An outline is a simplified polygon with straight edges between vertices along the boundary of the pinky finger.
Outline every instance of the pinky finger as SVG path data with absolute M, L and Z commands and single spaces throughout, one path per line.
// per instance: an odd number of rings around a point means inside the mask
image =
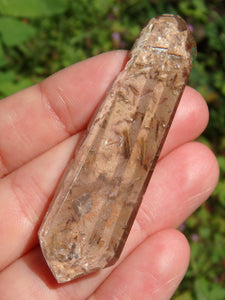
M 94 295 L 88 298 L 88 300 L 92 300 L 96 299 L 100 300 L 105 299 L 122 299 L 126 300 L 135 299 L 141 299 L 145 300 L 149 299 L 156 300 L 167 300 L 171 298 L 184 276 L 188 266 L 190 255 L 190 249 L 186 238 L 179 232 L 173 229 L 168 229 L 157 233 L 150 237 L 133 251 L 111 274 L 99 288 L 95 291 Z

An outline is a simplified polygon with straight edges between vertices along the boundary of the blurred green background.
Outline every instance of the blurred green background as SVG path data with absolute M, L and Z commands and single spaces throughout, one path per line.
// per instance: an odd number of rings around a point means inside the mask
M 186 235 L 190 241 L 192 253 L 190 266 L 184 279 L 173 298 L 177 300 L 221 300 L 225 300 L 225 155 L 225 4 L 223 0 L 206 1 L 202 0 L 161 1 L 135 0 L 79 0 L 0 0 L 0 99 L 19 90 L 41 81 L 44 78 L 60 69 L 99 53 L 115 49 L 129 49 L 143 26 L 152 17 L 165 13 L 179 14 L 186 20 L 197 42 L 198 48 L 198 56 L 189 80 L 189 84 L 198 90 L 205 98 L 208 104 L 210 112 L 210 124 L 199 140 L 209 146 L 217 156 L 221 171 L 220 181 L 215 191 L 209 200 L 191 217 L 180 228 Z

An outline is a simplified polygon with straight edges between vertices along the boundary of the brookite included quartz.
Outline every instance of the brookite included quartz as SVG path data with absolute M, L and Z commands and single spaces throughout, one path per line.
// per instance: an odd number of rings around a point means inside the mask
M 111 265 L 118 259 L 124 246 L 134 220 L 153 171 L 162 146 L 167 134 L 180 99 L 192 68 L 192 55 L 195 51 L 195 44 L 187 25 L 180 17 L 172 15 L 162 15 L 151 20 L 143 30 L 132 48 L 129 61 L 113 83 L 98 111 L 88 128 L 86 137 L 67 168 L 39 231 L 40 244 L 44 256 L 52 272 L 59 283 L 65 282 Z

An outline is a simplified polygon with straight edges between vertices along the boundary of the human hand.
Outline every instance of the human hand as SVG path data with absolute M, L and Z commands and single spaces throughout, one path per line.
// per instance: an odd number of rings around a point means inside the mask
M 201 134 L 208 122 L 208 110 L 203 98 L 191 88 L 186 88 L 179 106 L 159 160 L 121 257 L 116 265 L 65 284 L 57 284 L 45 262 L 38 244 L 37 232 L 55 189 L 66 165 L 71 158 L 78 141 L 90 118 L 109 85 L 123 66 L 126 59 L 126 51 L 115 51 L 100 55 L 74 65 L 53 75 L 38 85 L 29 88 L 7 98 L 0 102 L 0 216 L 0 299 L 6 300 L 17 299 L 52 299 L 108 299 L 117 299 L 121 300 L 132 299 L 170 299 L 185 274 L 189 260 L 189 246 L 184 236 L 174 228 L 182 224 L 188 216 L 206 200 L 216 186 L 219 172 L 215 157 L 204 145 L 191 141 Z

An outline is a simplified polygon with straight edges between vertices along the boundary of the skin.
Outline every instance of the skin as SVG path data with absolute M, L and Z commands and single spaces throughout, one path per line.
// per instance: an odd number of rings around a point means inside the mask
M 7 300 L 16 299 L 39 299 L 43 300 L 64 299 L 99 299 L 125 300 L 136 299 L 170 299 L 185 274 L 189 262 L 190 252 L 187 240 L 176 228 L 181 224 L 209 197 L 217 183 L 219 171 L 215 157 L 206 146 L 193 141 L 202 133 L 208 123 L 208 108 L 201 95 L 190 87 L 186 87 L 173 123 L 151 181 L 148 188 L 122 255 L 117 264 L 88 276 L 63 284 L 57 284 L 43 259 L 38 243 L 37 232 L 58 183 L 68 162 L 72 157 L 81 134 L 112 81 L 123 67 L 127 59 L 127 51 L 113 51 L 92 58 L 69 67 L 49 77 L 40 84 L 29 88 L 0 101 L 0 196 L 0 291 L 1 299 Z

